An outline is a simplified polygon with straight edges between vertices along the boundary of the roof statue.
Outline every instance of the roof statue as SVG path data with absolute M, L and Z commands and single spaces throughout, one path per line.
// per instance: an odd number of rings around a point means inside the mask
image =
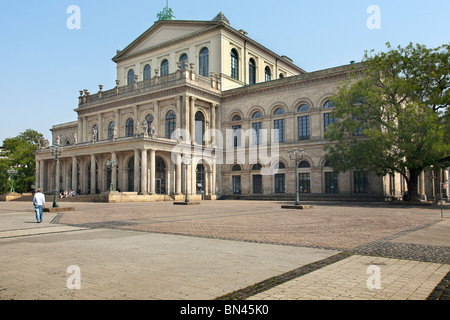
M 176 18 L 174 15 L 173 9 L 169 8 L 168 5 L 168 0 L 166 6 L 159 14 L 158 12 L 157 17 L 158 21 L 163 20 L 175 20 Z

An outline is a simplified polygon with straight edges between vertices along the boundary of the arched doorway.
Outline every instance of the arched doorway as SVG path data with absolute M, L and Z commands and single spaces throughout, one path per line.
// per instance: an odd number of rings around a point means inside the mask
M 205 166 L 201 163 L 197 165 L 196 172 L 196 194 L 201 195 L 202 195 L 202 199 L 205 194 L 205 185 L 206 187 L 205 180 Z
M 155 190 L 156 194 L 165 194 L 166 186 L 166 165 L 164 161 L 161 157 L 157 156 L 155 159 Z

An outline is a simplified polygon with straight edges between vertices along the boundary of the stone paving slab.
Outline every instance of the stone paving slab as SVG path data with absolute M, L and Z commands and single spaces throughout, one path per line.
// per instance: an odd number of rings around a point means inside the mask
M 171 203 L 95 204 L 72 203 L 77 211 L 58 214 L 47 213 L 42 224 L 35 224 L 32 205 L 17 203 L 0 203 L 0 234 L 5 235 L 0 240 L 0 299 L 143 299 L 210 300 L 260 284 L 264 287 L 245 298 L 253 299 L 425 299 L 429 296 L 446 297 L 449 277 L 450 211 L 445 210 L 443 220 L 436 208 L 406 208 L 399 206 L 392 207 L 381 204 L 314 203 L 314 208 L 300 213 L 281 209 L 280 203 L 265 201 L 207 201 L 198 206 L 175 206 Z M 67 289 L 68 266 L 78 266 L 81 271 L 81 290 Z M 367 290 L 368 266 L 379 266 L 381 277 L 381 289 Z M 271 279 L 281 280 L 275 286 L 264 288 Z

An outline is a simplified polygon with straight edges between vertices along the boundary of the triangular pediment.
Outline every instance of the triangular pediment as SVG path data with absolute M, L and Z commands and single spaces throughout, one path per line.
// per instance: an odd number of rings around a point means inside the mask
M 167 44 L 173 41 L 180 40 L 189 36 L 210 28 L 217 24 L 217 22 L 201 21 L 158 21 L 149 29 L 113 58 L 114 61 L 121 60 L 147 50 L 153 48 Z

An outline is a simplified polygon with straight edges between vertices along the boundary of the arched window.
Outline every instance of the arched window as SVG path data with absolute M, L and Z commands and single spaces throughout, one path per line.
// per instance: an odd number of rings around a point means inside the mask
M 144 81 L 147 80 L 151 79 L 151 68 L 149 64 L 147 64 L 146 66 L 145 64 L 143 75 L 143 79 Z
M 284 78 L 284 74 L 280 73 L 279 75 L 279 79 L 283 79 Z
M 274 112 L 274 115 L 281 115 L 285 114 L 285 113 L 284 109 L 280 107 L 281 108 L 277 108 Z
M 262 167 L 261 164 L 257 163 L 252 166 L 252 170 L 255 171 L 261 170 Z
M 204 145 L 205 143 L 204 139 L 205 127 L 205 120 L 204 116 L 202 112 L 198 111 L 195 115 L 195 142 L 199 145 Z
M 209 75 L 209 49 L 205 47 L 201 49 L 199 56 L 199 73 L 201 76 L 208 77 Z
M 259 111 L 257 111 L 253 113 L 252 117 L 253 119 L 262 118 L 262 113 Z
M 115 122 L 113 121 L 111 121 L 108 126 L 108 139 L 110 140 L 114 138 L 114 134 Z
M 234 115 L 232 118 L 232 122 L 242 121 L 240 120 L 242 120 L 240 115 L 236 114 L 238 115 Z
M 241 166 L 239 165 L 235 165 L 232 167 L 232 171 L 234 172 L 241 171 Z
M 252 85 L 256 83 L 256 64 L 253 58 L 250 58 L 249 63 L 249 85 Z
M 188 66 L 187 65 L 188 57 L 186 53 L 184 53 L 180 56 L 179 61 L 181 64 L 181 69 L 183 69 Z
M 327 101 L 326 101 L 323 107 L 324 109 L 333 108 L 335 107 L 331 101 L 329 100 Z
M 310 168 L 310 166 L 309 162 L 304 160 L 305 161 L 301 161 L 298 165 L 298 168 Z
M 152 134 L 151 130 L 151 126 L 154 120 L 154 118 L 152 114 L 148 114 L 145 119 L 145 120 L 147 123 L 147 132 L 150 136 Z
M 132 118 L 128 118 L 126 122 L 126 128 L 125 133 L 126 137 L 132 137 L 134 134 L 134 120 Z
M 168 75 L 169 73 L 169 61 L 166 59 L 164 59 L 161 63 L 161 76 Z
M 176 117 L 175 112 L 171 110 L 166 115 L 165 121 L 166 123 L 166 137 L 167 139 L 171 139 L 171 136 L 173 132 L 176 128 Z
M 127 84 L 129 85 L 134 83 L 134 71 L 135 70 L 131 69 L 128 71 L 127 80 Z
M 265 69 L 265 81 L 271 81 L 271 70 L 269 66 L 266 66 Z
M 285 164 L 282 162 L 277 162 L 276 164 L 275 162 L 274 168 L 277 169 L 286 169 Z
M 237 49 L 232 49 L 231 52 L 231 77 L 234 79 L 239 80 L 239 63 L 238 54 L 236 50 Z
M 310 109 L 309 105 L 305 104 L 303 104 L 299 106 L 297 110 L 297 112 L 305 112 L 310 110 Z

